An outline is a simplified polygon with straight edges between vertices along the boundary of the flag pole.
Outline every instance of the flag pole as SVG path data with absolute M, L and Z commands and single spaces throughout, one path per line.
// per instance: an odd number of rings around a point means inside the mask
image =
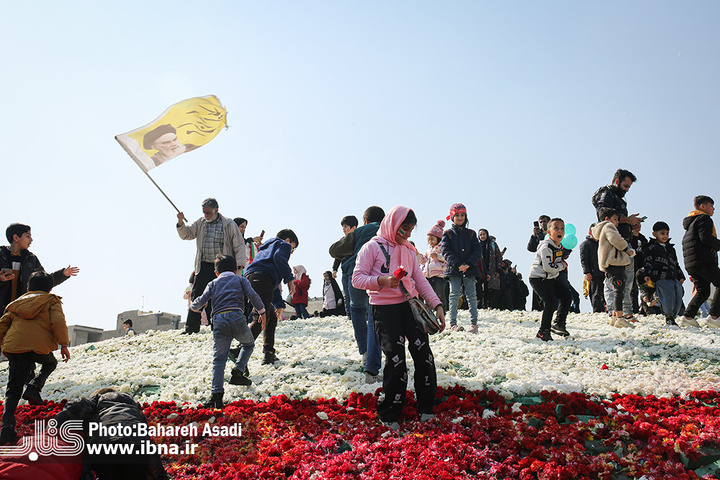
M 118 136 L 115 136 L 115 138 L 121 146 L 135 162 L 137 165 L 150 180 L 153 184 L 168 201 L 176 211 L 178 213 L 182 213 L 177 207 L 167 195 L 135 158 L 131 151 L 127 148 L 125 144 L 119 140 Z

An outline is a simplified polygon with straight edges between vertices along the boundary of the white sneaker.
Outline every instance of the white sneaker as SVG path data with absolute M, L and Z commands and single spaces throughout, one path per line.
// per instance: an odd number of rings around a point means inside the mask
M 713 318 L 709 315 L 706 319 L 706 326 L 712 328 L 720 328 L 720 318 Z
M 615 321 L 612 325 L 618 328 L 627 328 L 631 327 L 631 325 L 625 318 L 621 317 L 617 317 L 616 316 Z
M 430 421 L 435 418 L 435 415 L 431 413 L 422 413 L 420 417 L 420 422 L 423 423 Z
M 679 326 L 684 327 L 700 327 L 699 323 L 693 318 L 690 318 L 683 316 L 676 318 L 676 322 Z

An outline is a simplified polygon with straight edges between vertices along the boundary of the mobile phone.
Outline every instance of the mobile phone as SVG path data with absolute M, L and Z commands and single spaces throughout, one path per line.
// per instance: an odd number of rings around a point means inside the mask
M 538 221 L 534 221 L 533 224 L 535 228 L 539 228 L 539 223 Z
M 647 220 L 648 217 L 647 216 L 643 216 L 642 218 L 641 216 L 641 221 L 643 221 Z
M 13 272 L 11 268 L 2 268 L 0 272 L 0 273 L 5 274 L 12 274 Z

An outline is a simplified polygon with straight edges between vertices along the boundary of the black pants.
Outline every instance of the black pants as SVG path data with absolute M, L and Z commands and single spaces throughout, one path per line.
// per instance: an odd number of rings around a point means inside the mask
M 44 386 L 47 379 L 57 366 L 57 361 L 52 352 L 47 354 L 39 354 L 32 352 L 18 354 L 6 353 L 5 354 L 9 361 L 7 390 L 2 419 L 2 429 L 14 429 L 16 424 L 15 413 L 18 403 L 22 395 L 24 386 L 28 379 L 31 375 L 35 367 L 35 363 L 41 364 L 41 372 L 27 383 L 36 387 L 39 392 Z
M 397 421 L 405 400 L 408 377 L 405 346 L 405 339 L 408 339 L 408 348 L 414 361 L 415 371 L 414 382 L 419 414 L 432 413 L 437 385 L 437 380 L 434 359 L 429 343 L 429 336 L 420 330 L 413 316 L 409 303 L 405 302 L 400 304 L 371 306 L 375 331 L 380 339 L 381 348 L 385 356 L 385 366 L 383 372 L 383 391 L 386 397 L 378 405 L 378 414 L 383 422 L 393 422 Z
M 438 276 L 428 278 L 428 281 L 436 294 L 442 303 L 444 311 L 447 312 L 448 310 L 448 297 L 446 293 L 448 282 L 444 277 L 436 277 Z
M 604 275 L 595 275 L 590 282 L 590 291 L 589 296 L 593 311 L 593 313 L 602 313 L 606 312 L 604 294 Z
M 571 293 L 566 283 L 557 278 L 551 279 L 530 278 L 530 283 L 533 289 L 541 299 L 544 304 L 540 329 L 542 331 L 549 331 L 551 326 L 553 315 L 557 307 L 557 315 L 556 322 L 561 325 L 565 324 L 572 299 Z
M 606 267 L 606 277 L 610 279 L 614 295 L 614 299 L 613 310 L 617 312 L 619 311 L 623 311 L 623 305 L 626 276 L 626 266 L 611 266 L 613 265 Z M 611 307 L 608 304 L 608 309 Z
M 197 297 L 201 296 L 208 284 L 216 277 L 214 271 L 214 264 L 209 262 L 202 262 L 201 265 L 200 272 L 195 272 L 195 275 L 191 292 L 191 300 L 195 300 Z M 199 332 L 201 324 L 201 313 L 188 310 L 187 320 L 186 322 L 185 331 L 189 333 L 195 333 Z M 205 308 L 208 313 L 208 318 L 210 318 L 211 306 L 211 301 L 208 302 Z
M 275 353 L 274 343 L 277 324 L 277 318 L 276 311 L 272 303 L 275 285 L 270 274 L 263 272 L 253 272 L 247 275 L 253 289 L 260 297 L 264 305 L 266 312 L 266 324 L 264 332 L 256 316 L 250 316 L 250 312 L 246 312 L 248 318 L 253 318 L 249 326 L 253 335 L 256 340 L 262 330 L 264 335 L 263 350 L 264 353 Z
M 716 317 L 720 316 L 720 270 L 717 265 L 709 265 L 704 268 L 693 271 L 687 271 L 693 280 L 696 289 L 696 293 L 688 304 L 683 315 L 690 318 L 694 318 L 702 304 L 709 298 L 711 290 L 710 284 L 715 286 L 716 290 L 712 300 L 712 304 L 709 312 L 709 316 Z

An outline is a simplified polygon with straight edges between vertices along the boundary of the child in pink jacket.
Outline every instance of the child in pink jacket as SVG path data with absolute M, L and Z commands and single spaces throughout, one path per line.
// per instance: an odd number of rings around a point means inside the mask
M 440 301 L 425 277 L 418 263 L 415 250 L 408 240 L 417 222 L 414 212 L 407 207 L 396 206 L 384 217 L 377 235 L 365 244 L 357 255 L 357 262 L 352 277 L 352 283 L 355 288 L 366 290 L 369 296 L 375 330 L 380 339 L 381 347 L 386 359 L 383 377 L 384 400 L 378 404 L 378 413 L 382 421 L 392 429 L 400 429 L 398 419 L 404 403 L 407 384 L 407 369 L 405 347 L 405 338 L 415 366 L 415 389 L 421 422 L 434 418 L 433 411 L 437 382 L 433 353 L 430 348 L 428 334 L 421 331 L 416 322 L 406 297 L 400 287 L 400 281 L 411 296 L 421 295 L 429 305 L 434 307 L 441 322 L 441 332 L 445 326 L 444 312 Z M 408 275 L 400 280 L 392 274 L 402 266 Z

